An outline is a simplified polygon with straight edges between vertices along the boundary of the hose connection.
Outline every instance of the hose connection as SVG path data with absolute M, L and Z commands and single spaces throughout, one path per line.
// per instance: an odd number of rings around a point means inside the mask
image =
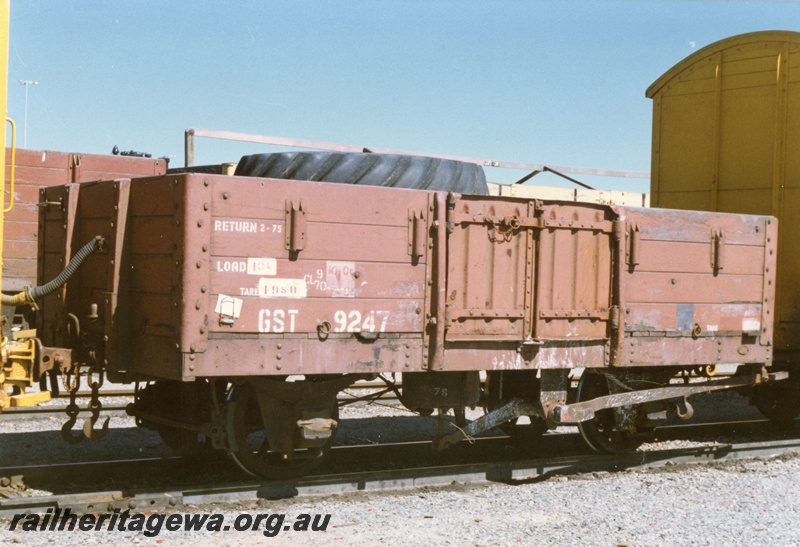
M 1 295 L 0 299 L 3 305 L 12 306 L 18 306 L 27 305 L 37 309 L 36 299 L 40 299 L 53 293 L 64 286 L 70 278 L 74 275 L 85 260 L 90 255 L 96 251 L 105 249 L 105 239 L 98 235 L 86 244 L 75 254 L 61 273 L 52 280 L 46 284 L 34 287 L 29 286 L 19 293 L 12 295 Z

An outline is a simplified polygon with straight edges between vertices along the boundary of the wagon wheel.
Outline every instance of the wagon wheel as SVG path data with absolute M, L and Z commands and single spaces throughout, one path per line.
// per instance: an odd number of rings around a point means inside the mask
M 281 453 L 270 449 L 263 422 L 259 401 L 255 389 L 248 385 L 232 387 L 228 402 L 232 404 L 231 417 L 228 421 L 228 436 L 235 440 L 235 449 L 229 449 L 228 453 L 236 464 L 244 471 L 253 476 L 274 479 L 289 479 L 304 475 L 323 461 L 334 441 L 335 430 L 322 448 L 295 449 L 290 459 L 285 459 Z M 334 404 L 331 418 L 338 421 L 338 405 Z
M 594 418 L 579 423 L 578 427 L 582 437 L 594 451 L 604 453 L 621 453 L 633 451 L 650 438 L 655 428 L 644 428 L 635 434 L 617 429 L 615 409 L 604 409 L 596 412 Z M 592 372 L 587 369 L 582 375 L 577 388 L 577 402 L 584 402 L 610 394 L 606 378 L 603 374 Z

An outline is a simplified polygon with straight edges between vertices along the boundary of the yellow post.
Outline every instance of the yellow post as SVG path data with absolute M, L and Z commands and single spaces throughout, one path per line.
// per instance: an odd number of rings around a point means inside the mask
M 0 0 L 0 109 L 3 113 L 3 118 L 2 122 L 3 128 L 0 139 L 0 174 L 0 194 L 3 198 L 3 203 L 0 207 L 0 287 L 2 287 L 2 280 L 4 229 L 4 220 L 5 198 L 6 187 L 5 180 L 5 156 L 6 130 L 5 119 L 7 115 L 8 59 L 9 32 L 10 20 L 10 4 L 9 0 Z

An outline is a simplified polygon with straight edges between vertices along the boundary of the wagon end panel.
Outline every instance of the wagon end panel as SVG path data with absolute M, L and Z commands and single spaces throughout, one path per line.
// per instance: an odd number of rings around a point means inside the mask
M 422 370 L 426 356 L 426 302 L 431 290 L 429 263 L 434 194 L 430 192 L 255 178 L 187 175 L 185 186 L 185 230 L 180 247 L 184 259 L 181 350 L 184 354 L 183 376 L 221 376 L 353 373 Z
M 618 364 L 625 366 L 704 365 L 747 363 L 770 363 L 772 359 L 772 320 L 774 313 L 777 221 L 770 217 L 664 210 L 620 209 L 624 233 L 625 249 L 624 263 L 620 263 L 622 283 L 623 316 L 625 336 Z
M 41 188 L 39 201 L 42 205 L 39 209 L 38 238 L 37 285 L 42 285 L 57 276 L 64 268 L 73 248 L 79 244 L 74 236 L 79 185 L 74 184 L 54 187 Z M 43 298 L 39 304 L 41 310 L 38 315 L 37 334 L 46 346 L 66 347 L 67 341 L 67 327 L 66 288 L 64 287 Z M 70 288 L 79 282 L 75 280 L 69 286 Z
M 125 179 L 92 183 L 75 184 L 46 188 L 41 191 L 40 232 L 38 281 L 40 285 L 49 282 L 62 272 L 80 248 L 98 238 L 101 242 L 63 286 L 50 295 L 42 299 L 39 327 L 43 344 L 78 349 L 75 360 L 85 364 L 98 364 L 115 368 L 119 354 L 117 330 L 121 300 L 120 272 L 123 262 L 127 206 L 130 181 Z

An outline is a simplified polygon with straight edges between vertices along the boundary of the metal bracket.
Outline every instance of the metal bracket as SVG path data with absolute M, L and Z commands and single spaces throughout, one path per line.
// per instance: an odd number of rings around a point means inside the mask
M 628 265 L 631 272 L 634 270 L 635 266 L 639 265 L 640 243 L 640 233 L 638 225 L 630 221 L 627 225 L 627 235 L 626 264 Z
M 426 221 L 422 212 L 418 213 L 410 208 L 408 214 L 408 253 L 414 260 L 424 256 L 428 237 Z
M 285 208 L 285 224 L 286 228 L 285 241 L 285 248 L 291 252 L 295 253 L 304 249 L 306 242 L 306 225 L 305 212 L 302 201 L 295 205 L 291 200 L 287 200 Z
M 611 313 L 609 309 L 587 310 L 553 309 L 555 310 L 539 310 L 539 319 L 587 319 L 609 321 Z
M 721 228 L 716 228 L 712 230 L 711 237 L 711 266 L 715 276 L 720 271 L 724 269 L 724 235 Z

